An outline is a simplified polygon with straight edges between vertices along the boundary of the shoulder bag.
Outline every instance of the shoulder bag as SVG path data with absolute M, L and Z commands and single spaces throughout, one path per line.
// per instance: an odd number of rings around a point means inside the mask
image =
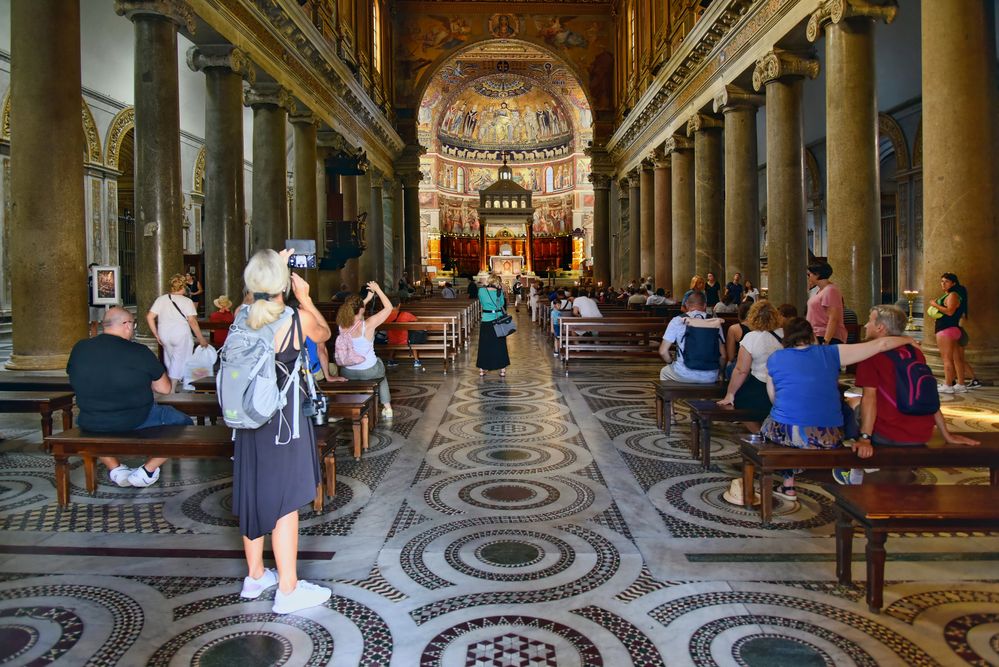
M 495 334 L 498 337 L 505 337 L 517 331 L 512 317 L 505 311 L 505 304 L 502 309 L 503 315 L 492 322 Z M 494 306 L 497 305 L 495 293 L 491 295 L 494 301 Z

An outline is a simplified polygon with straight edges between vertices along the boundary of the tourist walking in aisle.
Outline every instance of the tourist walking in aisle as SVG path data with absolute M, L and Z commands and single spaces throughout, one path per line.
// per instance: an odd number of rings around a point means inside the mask
M 503 316 L 505 311 L 505 298 L 502 288 L 501 277 L 491 274 L 486 285 L 478 290 L 478 296 L 482 312 L 476 363 L 480 376 L 484 376 L 488 371 L 499 370 L 500 377 L 505 377 L 507 368 L 510 364 L 507 346 L 506 337 L 496 335 L 493 322 Z

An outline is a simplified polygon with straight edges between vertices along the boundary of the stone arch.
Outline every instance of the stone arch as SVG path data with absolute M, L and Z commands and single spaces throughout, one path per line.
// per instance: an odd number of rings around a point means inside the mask
M 806 195 L 809 201 L 820 200 L 822 196 L 822 182 L 819 167 L 813 152 L 809 149 L 805 149 L 805 165 Z
M 119 171 L 119 156 L 122 143 L 128 131 L 133 129 L 135 124 L 134 107 L 129 106 L 123 109 L 112 119 L 106 139 L 105 158 L 105 167 Z
M 204 195 L 205 166 L 206 162 L 206 147 L 202 146 L 197 155 L 194 167 L 192 194 Z
M 913 168 L 921 168 L 922 164 L 922 139 L 923 121 L 921 116 L 919 122 L 917 129 L 914 143 L 912 164 Z
M 84 132 L 85 150 L 85 162 L 89 164 L 103 165 L 103 157 L 100 138 L 93 115 L 87 103 L 81 96 L 81 119 Z M 0 108 L 0 140 L 10 142 L 11 134 L 10 118 L 11 110 L 11 98 L 9 89 Z
M 902 129 L 895 119 L 891 115 L 884 113 L 879 113 L 878 121 L 879 137 L 887 138 L 890 141 L 895 153 L 897 169 L 898 172 L 908 171 L 910 167 L 910 158 L 907 143 Z

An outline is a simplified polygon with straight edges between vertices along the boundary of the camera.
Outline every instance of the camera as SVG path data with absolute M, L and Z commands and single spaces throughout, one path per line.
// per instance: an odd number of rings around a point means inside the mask
M 303 402 L 303 415 L 311 419 L 316 426 L 324 426 L 327 422 L 327 413 L 328 405 L 327 396 L 320 394 L 314 399 L 309 399 Z

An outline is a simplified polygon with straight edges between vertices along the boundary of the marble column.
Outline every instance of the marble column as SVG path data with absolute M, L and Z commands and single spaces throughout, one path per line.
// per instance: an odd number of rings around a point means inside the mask
M 355 221 L 359 212 L 357 202 L 357 176 L 340 175 L 340 188 L 342 199 L 342 221 Z M 341 271 L 341 281 L 347 284 L 349 290 L 356 292 L 360 288 L 357 258 L 352 258 L 347 260 L 345 265 Z
M 293 128 L 294 142 L 294 183 L 295 193 L 291 224 L 291 238 L 316 240 L 318 249 L 319 240 L 318 197 L 318 146 L 317 142 L 318 118 L 310 112 L 299 111 L 289 117 Z M 318 285 L 318 270 L 308 269 L 303 272 L 308 283 Z
M 696 114 L 687 122 L 687 136 L 694 139 L 695 205 L 695 242 L 696 254 L 695 267 L 698 274 L 706 279 L 708 273 L 714 273 L 717 281 L 724 283 L 724 204 L 723 200 L 722 121 L 703 114 Z
M 628 249 L 629 247 L 628 270 L 627 276 L 629 279 L 642 277 L 640 264 L 641 254 L 641 228 L 642 224 L 641 213 L 641 168 L 637 168 L 628 173 L 629 195 L 628 203 L 629 211 Z
M 371 186 L 373 180 L 370 171 L 370 166 L 365 173 L 356 177 L 355 182 L 357 190 L 356 197 L 357 215 L 365 215 L 365 250 L 357 260 L 359 284 L 363 285 L 374 279 L 376 250 L 373 235 L 373 218 L 371 210 L 372 197 Z M 376 256 L 380 257 L 380 253 Z
M 626 176 L 617 181 L 618 215 L 613 231 L 614 242 L 612 249 L 612 282 L 619 285 L 627 285 L 630 280 L 627 260 L 630 247 L 630 237 L 628 233 L 630 226 L 630 197 L 629 180 Z
M 610 261 L 610 219 L 609 203 L 610 177 L 604 174 L 590 172 L 589 179 L 593 185 L 594 191 L 593 234 L 593 247 L 592 251 L 593 265 L 593 277 L 595 285 L 609 286 L 611 278 Z
M 392 252 L 391 265 L 386 268 L 386 282 L 391 285 L 395 285 L 404 270 L 404 234 L 401 207 L 398 205 L 401 187 L 397 179 L 386 179 L 383 184 L 383 210 L 387 228 L 390 232 L 392 241 Z
M 138 312 L 144 313 L 167 287 L 168 277 L 183 270 L 183 201 L 181 169 L 177 39 L 178 25 L 185 24 L 189 32 L 194 32 L 194 16 L 185 2 L 146 2 L 139 0 L 117 0 L 116 13 L 124 15 L 133 22 L 135 31 L 134 66 L 135 120 L 134 138 L 135 142 L 136 294 Z M 139 317 L 139 332 L 148 333 L 144 318 Z
M 405 264 L 404 271 L 408 273 L 411 280 L 415 281 L 422 272 L 422 258 L 423 254 L 421 238 L 421 227 L 419 197 L 419 185 L 423 175 L 417 170 L 416 172 L 406 172 L 401 175 L 403 187 L 403 214 L 405 253 Z
M 213 299 L 222 294 L 229 296 L 233 303 L 239 303 L 243 287 L 242 275 L 245 264 L 243 223 L 245 218 L 244 187 L 242 80 L 255 81 L 255 69 L 243 51 L 230 45 L 192 46 L 187 53 L 187 64 L 192 71 L 204 71 L 206 83 L 205 137 L 206 154 L 205 173 L 205 201 L 202 228 L 205 268 L 203 283 L 207 308 L 214 311 Z
M 923 175 L 923 294 L 925 303 L 941 294 L 939 280 L 942 273 L 952 271 L 969 290 L 970 312 L 965 324 L 971 338 L 965 354 L 979 378 L 995 378 L 999 372 L 999 311 L 990 300 L 995 288 L 995 265 L 999 252 L 999 227 L 996 223 L 999 170 L 995 157 L 999 155 L 997 119 L 996 71 L 993 3 L 988 0 L 940 0 L 922 3 Z M 928 331 L 924 332 L 924 346 L 935 352 L 935 342 L 930 322 L 926 319 Z
M 808 22 L 807 37 L 814 42 L 825 33 L 826 123 L 826 174 L 828 249 L 829 264 L 834 268 L 834 280 L 843 293 L 846 305 L 859 313 L 867 312 L 872 305 L 881 303 L 881 245 L 880 190 L 878 143 L 878 111 L 875 74 L 875 19 L 879 17 L 891 23 L 897 10 L 894 5 L 881 6 L 855 0 L 824 0 Z
M 87 335 L 87 308 L 83 300 L 87 264 L 85 236 L 84 139 L 81 118 L 80 8 L 78 0 L 42 0 L 38 2 L 13 2 L 10 11 L 11 64 L 12 72 L 10 94 L 12 138 L 11 145 L 9 245 L 8 252 L 12 295 L 13 351 L 7 367 L 14 370 L 64 370 L 73 344 Z
M 760 287 L 760 245 L 757 122 L 758 107 L 763 104 L 764 98 L 730 85 L 714 98 L 714 111 L 724 113 L 724 146 L 725 222 L 724 227 L 725 259 L 724 275 L 718 277 L 721 284 L 726 284 L 736 272 Z
M 655 252 L 654 243 L 655 236 L 654 217 L 654 207 L 655 197 L 653 163 L 647 159 L 642 162 L 640 178 L 640 211 L 641 215 L 640 240 L 640 274 L 643 278 L 654 275 L 654 256 Z
M 693 143 L 685 137 L 678 135 L 673 135 L 664 142 L 664 152 L 671 158 L 671 195 L 672 249 L 672 282 L 674 295 L 678 297 L 686 291 L 695 272 L 695 227 L 694 210 L 695 202 L 694 179 L 694 158 Z
M 672 217 L 671 204 L 671 160 L 658 148 L 653 155 L 654 167 L 654 276 L 656 288 L 663 288 L 667 290 L 673 290 L 672 239 L 671 221 Z
M 366 253 L 370 253 L 371 269 L 371 279 L 385 286 L 384 262 L 385 258 L 384 237 L 384 220 L 382 187 L 384 176 L 380 171 L 372 167 L 369 171 L 369 187 L 368 246 Z
M 773 49 L 758 60 L 753 75 L 754 90 L 766 90 L 767 207 L 768 211 L 767 231 L 768 279 L 769 299 L 777 304 L 791 303 L 804 313 L 807 297 L 805 270 L 807 266 L 807 233 L 805 213 L 803 126 L 802 111 L 802 80 L 805 76 L 816 78 L 819 70 L 819 62 L 778 49 Z
M 276 83 L 259 83 L 245 91 L 245 104 L 253 109 L 253 163 L 252 186 L 251 254 L 257 250 L 269 248 L 279 250 L 284 248 L 284 241 L 288 238 L 286 126 L 289 109 L 293 109 L 293 101 L 287 91 Z

